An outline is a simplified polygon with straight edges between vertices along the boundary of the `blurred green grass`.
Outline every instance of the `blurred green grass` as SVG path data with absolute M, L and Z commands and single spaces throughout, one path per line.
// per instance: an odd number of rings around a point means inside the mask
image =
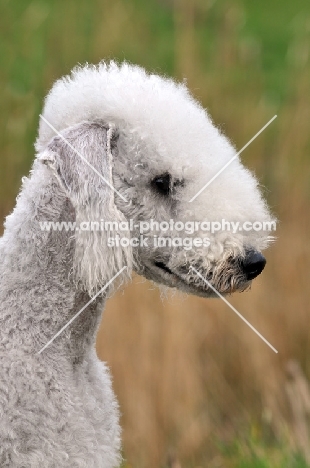
M 294 81 L 303 70 L 308 57 L 309 29 L 309 2 L 305 0 L 268 2 L 264 0 L 258 3 L 247 0 L 220 0 L 216 1 L 194 0 L 190 2 L 166 0 L 138 0 L 109 2 L 105 0 L 77 1 L 71 0 L 23 0 L 16 2 L 0 0 L 0 25 L 1 29 L 0 55 L 1 113 L 0 120 L 1 172 L 6 174 L 7 184 L 2 183 L 1 196 L 5 200 L 6 184 L 11 189 L 8 198 L 17 190 L 20 178 L 28 169 L 33 156 L 33 143 L 35 138 L 39 114 L 45 94 L 55 80 L 70 71 L 77 63 L 96 62 L 105 58 L 124 59 L 141 64 L 150 70 L 173 75 L 181 79 L 186 77 L 194 93 L 203 100 L 218 123 L 225 122 L 234 136 L 234 125 L 241 125 L 236 118 L 236 100 L 246 101 L 253 114 L 262 99 L 269 108 L 268 116 L 275 112 L 279 112 L 288 99 L 294 99 Z M 212 97 L 216 97 L 220 92 L 223 102 L 220 107 Z M 214 81 L 218 87 L 214 93 Z
M 245 300 L 235 299 L 244 309 L 251 303 L 250 317 L 261 322 L 271 341 L 281 348 L 277 362 L 242 336 L 242 329 L 206 313 L 206 306 L 197 300 L 173 306 L 182 309 L 173 322 L 174 310 L 160 314 L 161 304 L 157 297 L 139 299 L 143 313 L 143 326 L 138 313 L 131 310 L 141 289 L 131 289 L 125 301 L 117 297 L 106 313 L 106 333 L 98 346 L 99 352 L 112 366 L 116 389 L 123 412 L 125 458 L 131 461 L 127 468 L 168 466 L 163 462 L 171 445 L 180 455 L 183 468 L 214 467 L 304 468 L 306 464 L 301 455 L 294 455 L 300 448 L 282 391 L 286 383 L 283 369 L 287 359 L 293 357 L 299 361 L 306 376 L 310 376 L 310 346 L 308 334 L 309 292 L 309 267 L 310 131 L 310 4 L 308 0 L 279 0 L 254 2 L 250 0 L 113 0 L 65 0 L 0 0 L 0 215 L 2 219 L 12 209 L 22 176 L 28 173 L 33 157 L 38 121 L 44 97 L 55 80 L 68 72 L 78 63 L 95 63 L 103 59 L 127 60 L 142 65 L 149 70 L 186 80 L 192 92 L 208 109 L 214 120 L 240 149 L 276 112 L 279 118 L 242 156 L 242 160 L 258 174 L 269 202 L 280 219 L 279 241 L 269 254 L 268 270 L 256 289 Z M 255 422 L 261 429 L 264 424 L 262 415 L 267 405 L 272 416 L 267 435 L 261 430 L 259 437 L 248 439 L 247 430 Z M 171 377 L 176 363 L 173 352 L 183 356 L 182 380 L 176 391 L 176 378 Z M 133 327 L 120 330 L 119 325 L 126 317 L 120 311 L 130 311 Z M 170 331 L 166 355 L 163 351 L 160 330 L 166 330 Z M 254 354 L 246 354 L 234 334 L 242 337 Z M 141 391 L 141 412 L 135 405 L 136 391 Z M 225 426 L 227 420 L 238 426 L 237 435 Z M 157 340 L 150 332 L 155 322 L 158 333 Z M 166 381 L 157 388 L 164 367 Z M 209 303 L 211 313 L 221 306 Z M 187 432 L 183 426 L 193 420 L 193 425 Z M 290 434 L 282 439 L 282 425 Z M 126 354 L 126 342 L 135 351 Z M 217 429 L 215 441 L 208 435 Z M 187 319 L 187 307 L 194 315 Z M 205 324 L 212 331 L 202 333 Z M 184 381 L 185 391 L 178 393 Z M 125 366 L 124 356 L 131 355 Z M 266 381 L 259 381 L 262 371 Z M 206 361 L 210 367 L 206 378 Z M 153 415 L 152 424 L 148 421 L 149 414 Z

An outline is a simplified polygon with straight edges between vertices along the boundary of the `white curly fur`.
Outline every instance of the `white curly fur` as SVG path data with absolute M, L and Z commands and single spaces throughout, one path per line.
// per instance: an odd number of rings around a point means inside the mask
M 192 98 L 184 85 L 155 75 L 149 75 L 141 68 L 127 64 L 118 65 L 113 63 L 76 68 L 71 75 L 57 81 L 46 99 L 43 116 L 87 161 L 89 165 L 42 119 L 36 144 L 38 153 L 30 177 L 25 180 L 14 211 L 6 220 L 4 236 L 0 239 L 0 344 L 0 466 L 16 468 L 63 467 L 113 468 L 120 465 L 120 433 L 117 403 L 113 394 L 108 369 L 95 357 L 95 338 L 107 292 L 101 295 L 42 353 L 37 352 L 126 264 L 129 277 L 132 268 L 154 281 L 192 293 L 212 297 L 212 291 L 189 269 L 192 264 L 222 293 L 245 289 L 249 284 L 240 266 L 248 250 L 259 251 L 266 247 L 270 238 L 266 232 L 219 232 L 209 235 L 211 246 L 186 251 L 181 247 L 158 249 L 153 246 L 132 248 L 107 247 L 108 231 L 41 231 L 39 221 L 136 220 L 190 220 L 267 221 L 271 218 L 254 177 L 237 159 L 193 202 L 188 202 L 235 153 L 235 149 L 213 124 L 205 110 Z M 170 174 L 176 189 L 167 197 L 155 191 L 151 181 L 163 174 Z M 127 203 L 108 186 L 98 173 L 125 198 Z M 119 232 L 120 236 L 134 236 L 135 232 Z M 167 266 L 166 271 L 155 265 L 157 261 Z M 148 232 L 147 236 L 150 240 L 154 233 Z

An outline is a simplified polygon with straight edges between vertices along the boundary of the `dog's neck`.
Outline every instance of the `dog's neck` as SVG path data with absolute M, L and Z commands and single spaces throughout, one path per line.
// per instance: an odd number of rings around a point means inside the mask
M 73 277 L 74 232 L 64 230 L 43 230 L 41 222 L 75 222 L 75 210 L 63 191 L 59 190 L 58 182 L 52 175 L 47 173 L 47 168 L 36 165 L 30 178 L 26 182 L 17 202 L 14 212 L 7 220 L 5 232 L 0 242 L 0 314 L 2 325 L 0 332 L 1 341 L 9 350 L 15 343 L 26 352 L 36 353 L 90 301 L 89 295 L 78 287 Z M 76 363 L 81 361 L 90 348 L 94 347 L 96 334 L 104 304 L 104 297 L 98 297 L 55 339 L 43 353 L 66 356 Z

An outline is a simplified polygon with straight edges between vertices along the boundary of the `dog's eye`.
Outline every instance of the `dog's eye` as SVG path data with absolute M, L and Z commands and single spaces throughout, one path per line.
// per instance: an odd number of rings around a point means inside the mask
M 161 175 L 154 178 L 151 182 L 152 187 L 159 193 L 162 195 L 166 196 L 170 195 L 170 194 L 172 190 L 171 176 L 169 173 L 165 173 Z

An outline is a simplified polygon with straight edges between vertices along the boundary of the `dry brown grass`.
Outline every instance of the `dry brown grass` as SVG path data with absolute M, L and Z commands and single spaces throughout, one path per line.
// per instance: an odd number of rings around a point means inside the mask
M 302 446 L 292 402 L 287 393 L 285 365 L 291 357 L 299 361 L 305 373 L 309 375 L 309 283 L 310 248 L 308 239 L 310 224 L 308 192 L 309 167 L 306 163 L 309 151 L 310 90 L 309 69 L 300 74 L 298 69 L 292 75 L 291 97 L 280 110 L 278 119 L 274 126 L 253 144 L 243 158 L 270 187 L 267 197 L 280 221 L 277 234 L 279 240 L 267 253 L 268 265 L 264 274 L 254 281 L 251 292 L 231 297 L 231 301 L 261 332 L 280 352 L 277 356 L 261 341 L 220 301 L 176 296 L 164 301 L 150 283 L 135 282 L 109 302 L 98 338 L 98 353 L 110 363 L 123 414 L 124 440 L 125 454 L 139 466 L 157 467 L 166 460 L 172 449 L 183 460 L 195 460 L 204 452 L 211 460 L 216 440 L 232 440 L 251 427 L 263 437 L 287 441 L 294 446 Z M 226 132 L 234 136 L 239 148 L 278 110 L 259 93 L 260 80 L 233 96 L 223 71 L 229 71 L 236 43 L 227 41 L 231 21 L 222 28 L 227 30 L 219 44 L 218 64 L 211 75 L 202 70 L 195 33 L 192 27 L 193 15 L 190 5 L 184 2 L 184 10 L 176 11 L 176 43 L 178 62 L 177 74 L 187 76 L 192 90 L 215 111 L 218 120 L 227 122 Z M 309 433 L 304 431 L 303 436 L 309 442 Z

